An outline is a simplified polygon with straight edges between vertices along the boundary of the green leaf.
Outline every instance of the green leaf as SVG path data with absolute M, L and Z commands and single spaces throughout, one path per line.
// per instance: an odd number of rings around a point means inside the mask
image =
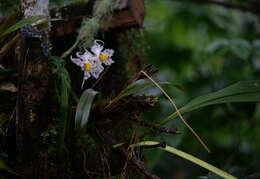
M 57 143 L 58 147 L 58 154 L 61 156 L 63 156 L 63 152 L 65 139 L 66 133 L 66 129 L 68 117 L 69 106 L 69 102 L 70 84 L 68 80 L 67 81 L 67 76 L 63 75 L 61 75 L 61 81 L 60 90 L 61 94 L 60 99 L 60 117 L 59 122 L 58 139 Z M 64 72 L 65 73 L 68 71 Z
M 77 135 L 80 136 L 85 133 L 89 117 L 90 112 L 92 105 L 93 102 L 95 97 L 99 92 L 96 91 L 92 89 L 86 89 L 81 96 L 78 104 L 76 109 L 75 124 L 75 130 Z
M 0 38 L 1 38 L 6 35 L 17 30 L 25 25 L 34 23 L 35 22 L 40 18 L 36 16 L 35 17 L 31 17 L 24 19 L 21 20 L 7 29 L 2 33 L 0 34 Z
M 69 98 L 71 90 L 71 86 L 69 74 L 65 67 L 65 64 L 63 60 L 58 57 L 54 56 L 51 56 L 49 61 L 52 72 L 53 73 L 54 81 L 56 89 L 56 95 L 58 96 L 58 100 L 60 105 L 60 114 L 58 127 L 57 136 L 57 148 L 58 156 L 61 158 L 63 155 L 66 132 L 66 127 L 68 122 L 69 102 Z
M 224 178 L 229 179 L 235 179 L 237 178 L 220 169 L 214 166 L 191 155 L 177 149 L 173 147 L 166 145 L 166 147 L 162 148 L 163 147 L 159 147 L 157 148 L 168 152 L 172 154 L 174 154 L 180 157 L 190 161 L 212 172 Z M 130 147 L 143 146 L 150 146 L 160 144 L 159 142 L 153 141 L 145 141 L 135 144 L 131 145 Z
M 181 108 L 180 107 L 179 112 L 183 114 L 184 113 L 203 107 L 210 105 L 226 103 L 243 102 L 256 102 L 260 101 L 260 80 L 253 80 L 249 81 L 242 81 L 225 88 L 216 92 L 201 96 L 196 98 L 192 100 L 187 104 Z M 178 116 L 176 112 L 175 112 L 161 122 L 162 123 L 164 123 Z
M 1 158 L 0 161 L 0 169 L 2 169 L 6 171 L 15 175 L 19 175 L 18 174 L 9 168 Z
M 138 80 L 134 82 L 131 84 L 126 88 L 118 95 L 120 99 L 127 96 L 134 94 L 150 86 L 151 85 L 153 84 L 149 81 L 151 80 L 145 79 L 141 79 L 139 80 Z
M 7 82 L 3 83 L 0 83 L 0 91 L 3 90 L 1 91 L 5 91 L 14 92 L 12 93 L 17 92 L 17 88 L 16 87 L 13 83 Z
M 153 85 L 149 79 L 141 79 L 139 80 L 138 80 L 132 83 L 123 90 L 110 102 L 108 106 L 106 106 L 106 108 L 117 102 L 121 99 L 128 96 L 132 95 L 142 90 L 143 90 L 148 87 Z M 164 84 L 168 84 L 170 83 L 164 82 L 163 83 Z M 162 82 L 160 83 L 161 85 L 162 83 Z

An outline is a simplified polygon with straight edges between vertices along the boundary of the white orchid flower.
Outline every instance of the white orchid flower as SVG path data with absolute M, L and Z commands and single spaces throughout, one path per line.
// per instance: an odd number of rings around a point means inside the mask
M 71 61 L 77 65 L 80 66 L 82 71 L 84 71 L 84 75 L 82 84 L 82 88 L 83 88 L 85 81 L 89 79 L 92 76 L 97 79 L 104 69 L 100 62 L 96 61 L 93 57 L 93 56 L 90 52 L 86 51 L 85 51 L 83 55 L 80 55 L 80 53 L 76 53 L 76 56 L 79 58 L 72 58 L 71 56 Z
M 73 58 L 71 55 L 71 61 L 77 65 L 81 67 L 82 71 L 84 71 L 84 75 L 82 84 L 82 88 L 83 88 L 85 81 L 91 77 L 91 73 L 90 72 L 92 68 L 91 62 L 87 60 L 85 61 L 82 60 L 78 58 Z
M 91 48 L 91 50 L 96 56 L 100 56 L 99 55 L 103 49 L 104 47 L 104 42 L 100 40 L 96 40 L 95 39 L 94 44 Z
M 82 55 L 81 56 L 79 52 L 76 53 L 76 55 L 77 57 L 83 60 L 83 62 L 86 61 L 90 62 L 92 67 L 90 71 L 90 72 L 95 79 L 99 78 L 99 75 L 103 72 L 104 68 L 99 61 L 95 59 L 95 55 L 94 57 L 88 50 L 85 50 L 84 54 Z M 83 71 L 85 71 L 83 67 L 82 70 Z
M 113 56 L 114 50 L 110 49 L 105 49 L 104 51 L 100 53 L 99 58 L 100 61 L 106 65 L 109 66 L 113 63 L 114 63 L 114 62 L 111 57 Z
M 114 50 L 110 49 L 106 49 L 103 51 L 101 51 L 105 48 L 103 47 L 104 43 L 104 42 L 100 40 L 96 40 L 95 39 L 94 44 L 91 48 L 91 50 L 94 54 L 96 58 L 96 60 L 101 62 L 102 63 L 103 63 L 108 66 L 112 64 L 113 62 L 114 64 L 114 62 L 111 57 L 113 56 Z
M 92 76 L 97 79 L 100 75 L 103 72 L 104 68 L 102 65 L 102 63 L 103 63 L 108 66 L 115 62 L 110 58 L 113 56 L 114 50 L 110 49 L 107 49 L 103 50 L 104 48 L 104 42 L 100 40 L 96 40 L 95 39 L 94 44 L 91 48 L 92 53 L 85 49 L 85 52 L 82 54 L 79 52 L 76 53 L 77 58 L 73 58 L 71 55 L 71 61 L 80 67 L 84 74 L 82 85 L 83 88 L 85 81 L 89 79 Z

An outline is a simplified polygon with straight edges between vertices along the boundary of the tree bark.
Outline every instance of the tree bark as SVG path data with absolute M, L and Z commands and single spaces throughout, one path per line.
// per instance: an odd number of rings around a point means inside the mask
M 19 167 L 22 178 L 39 178 L 35 176 L 35 170 L 39 167 L 33 166 L 39 158 L 40 152 L 39 148 L 40 142 L 40 135 L 47 123 L 46 113 L 46 102 L 44 99 L 47 92 L 49 72 L 48 71 L 47 58 L 49 54 L 48 45 L 49 23 L 43 25 L 40 29 L 36 27 L 36 24 L 26 26 L 21 29 L 22 37 L 20 48 L 21 50 L 21 57 L 19 61 L 19 68 L 18 91 L 15 122 L 16 136 L 16 147 L 17 163 Z M 35 16 L 40 16 L 39 22 L 49 17 L 49 9 L 48 11 L 49 0 L 21 0 L 21 4 L 23 12 L 24 18 Z

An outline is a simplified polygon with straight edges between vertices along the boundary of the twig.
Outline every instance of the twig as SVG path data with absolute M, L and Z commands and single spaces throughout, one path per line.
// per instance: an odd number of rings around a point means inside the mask
M 89 175 L 89 174 L 86 167 L 86 154 L 84 150 L 81 150 L 81 151 L 83 155 L 83 170 L 88 177 L 91 178 Z
M 132 121 L 136 122 L 142 126 L 144 126 L 152 129 L 157 130 L 163 133 L 174 134 L 180 134 L 181 132 L 177 130 L 172 130 L 162 127 L 159 126 L 159 124 L 156 124 L 148 121 L 140 120 L 136 119 L 138 118 L 133 118 Z
M 130 162 L 144 175 L 149 179 L 159 179 L 161 178 L 154 174 L 153 174 L 151 170 L 145 167 L 144 162 L 140 160 L 140 159 L 135 156 L 133 156 L 130 158 Z M 119 143 L 112 137 L 112 136 L 108 134 L 103 130 L 102 132 L 98 132 L 104 139 L 112 145 Z M 127 159 L 129 155 L 128 154 L 127 150 L 123 148 L 118 148 L 118 149 L 125 157 Z
M 146 72 L 142 71 L 140 72 L 143 73 L 159 90 L 160 88 L 160 90 L 170 102 L 176 111 L 178 115 L 182 121 L 185 125 L 193 134 L 201 144 L 209 153 L 210 151 L 210 150 L 207 146 L 197 134 L 192 128 L 186 121 L 181 114 L 179 110 L 174 102 L 171 98 L 158 83 L 149 76 Z
M 64 59 L 65 58 L 76 48 L 78 44 L 78 39 L 69 49 L 62 54 L 60 58 Z
M 148 168 L 145 167 L 144 162 L 137 158 L 138 157 L 132 156 L 131 161 L 139 170 L 140 171 L 148 178 L 153 179 L 159 179 L 161 178 L 151 172 Z M 127 156 L 127 152 L 125 151 L 123 151 L 124 155 Z

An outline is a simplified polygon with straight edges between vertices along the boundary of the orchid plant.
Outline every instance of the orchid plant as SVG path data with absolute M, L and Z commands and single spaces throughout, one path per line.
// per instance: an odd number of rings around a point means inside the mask
M 81 69 L 84 73 L 82 85 L 82 89 L 84 85 L 86 80 L 87 80 L 92 76 L 96 79 L 98 79 L 101 73 L 103 72 L 104 68 L 102 64 L 107 65 L 105 66 L 110 66 L 110 65 L 115 62 L 112 59 L 112 55 L 113 57 L 114 50 L 110 49 L 105 49 L 104 51 L 104 42 L 100 40 L 95 40 L 93 45 L 91 48 L 91 52 L 89 52 L 86 48 L 84 53 L 78 52 L 76 52 L 76 54 L 77 58 L 73 58 L 71 55 L 71 61 L 80 67 L 81 67 Z

